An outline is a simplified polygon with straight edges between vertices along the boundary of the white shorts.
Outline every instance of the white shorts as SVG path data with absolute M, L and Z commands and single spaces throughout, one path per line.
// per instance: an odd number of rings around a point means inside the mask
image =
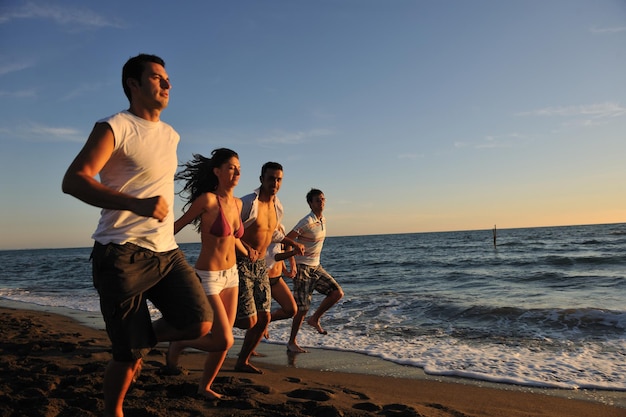
M 202 285 L 206 295 L 218 294 L 225 289 L 239 286 L 239 278 L 237 266 L 236 264 L 228 270 L 216 271 L 211 271 L 194 269 L 199 277 L 200 277 Z

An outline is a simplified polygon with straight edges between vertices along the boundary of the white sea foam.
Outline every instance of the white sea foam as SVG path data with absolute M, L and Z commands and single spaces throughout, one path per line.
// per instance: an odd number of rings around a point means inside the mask
M 582 346 L 571 351 L 554 352 L 526 346 L 510 346 L 502 344 L 482 344 L 478 347 L 450 337 L 424 337 L 412 339 L 376 340 L 349 332 L 344 329 L 328 328 L 330 334 L 326 336 L 319 335 L 305 324 L 298 337 L 299 344 L 304 347 L 312 347 L 361 353 L 380 358 L 400 364 L 422 368 L 428 374 L 432 375 L 461 377 L 493 382 L 507 383 L 538 387 L 570 389 L 600 389 L 626 391 L 626 339 L 602 343 L 603 349 L 600 353 L 596 345 Z M 273 323 L 270 328 L 270 343 L 284 343 L 288 339 L 290 321 L 285 324 Z M 244 335 L 242 331 L 235 331 L 240 336 Z

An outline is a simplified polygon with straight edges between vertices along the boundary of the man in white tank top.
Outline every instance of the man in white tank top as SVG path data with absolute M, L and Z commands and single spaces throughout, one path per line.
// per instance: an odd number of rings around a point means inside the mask
M 172 127 L 160 120 L 161 111 L 167 107 L 171 85 L 162 59 L 153 55 L 142 54 L 128 60 L 122 71 L 122 85 L 130 103 L 129 109 L 98 121 L 83 148 L 69 167 L 63 179 L 62 190 L 90 205 L 102 208 L 100 220 L 93 236 L 95 242 L 92 254 L 94 284 L 99 294 L 102 313 L 112 345 L 113 357 L 106 370 L 104 380 L 104 416 L 123 417 L 123 402 L 127 391 L 141 367 L 142 357 L 159 341 L 194 339 L 209 333 L 212 324 L 213 313 L 196 275 L 175 242 L 172 210 L 174 202 L 174 176 L 177 166 L 176 151 L 180 136 Z M 161 312 L 164 317 L 152 323 L 146 302 L 148 298 Z

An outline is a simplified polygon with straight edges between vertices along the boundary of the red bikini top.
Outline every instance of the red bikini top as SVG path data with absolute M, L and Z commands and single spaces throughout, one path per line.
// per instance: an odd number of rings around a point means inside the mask
M 228 236 L 232 233 L 235 238 L 241 238 L 244 233 L 244 228 L 240 218 L 240 226 L 233 234 L 231 228 L 231 227 L 226 218 L 223 211 L 220 200 L 220 197 L 216 195 L 219 209 L 218 215 L 216 219 L 212 225 L 209 232 L 213 235 L 217 237 L 224 237 Z

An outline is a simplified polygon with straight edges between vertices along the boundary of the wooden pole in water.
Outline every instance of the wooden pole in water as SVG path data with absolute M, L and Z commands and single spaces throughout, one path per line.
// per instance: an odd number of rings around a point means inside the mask
M 494 225 L 493 232 L 493 244 L 495 248 L 497 245 L 497 234 L 496 225 Z

